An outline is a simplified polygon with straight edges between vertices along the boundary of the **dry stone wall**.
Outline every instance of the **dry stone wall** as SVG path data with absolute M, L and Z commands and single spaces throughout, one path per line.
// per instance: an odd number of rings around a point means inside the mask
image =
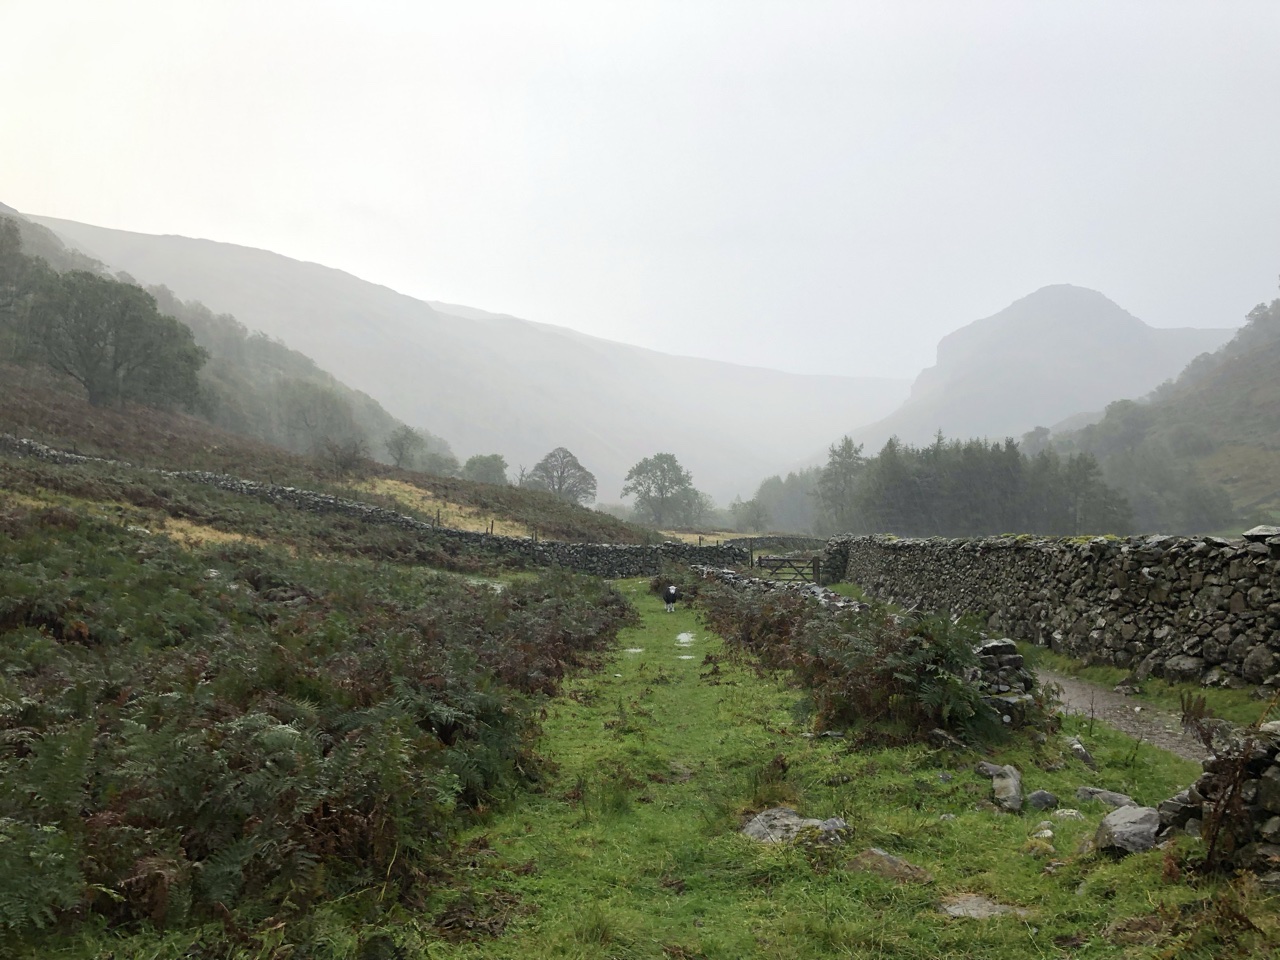
M 1264 696 L 1280 688 L 1280 537 L 1275 529 L 1260 529 L 1245 539 L 1167 537 L 1071 539 L 1012 537 L 956 540 L 842 536 L 830 539 L 823 554 L 824 580 L 856 582 L 873 597 L 900 605 L 984 616 L 991 631 L 1035 643 L 1080 659 L 1132 668 L 1140 679 L 1152 674 L 1170 679 L 1236 687 L 1256 686 Z
M 591 544 L 504 536 L 440 527 L 383 507 L 305 489 L 247 480 L 228 475 L 201 471 L 154 471 L 160 476 L 213 486 L 227 491 L 317 513 L 333 513 L 369 523 L 394 526 L 420 535 L 425 541 L 442 545 L 446 549 L 513 557 L 531 566 L 558 566 L 607 578 L 657 575 L 664 563 L 728 566 L 750 563 L 747 548 L 731 543 L 701 546 L 674 541 L 651 545 Z M 58 450 L 36 442 L 0 434 L 0 451 L 66 465 L 114 462 Z

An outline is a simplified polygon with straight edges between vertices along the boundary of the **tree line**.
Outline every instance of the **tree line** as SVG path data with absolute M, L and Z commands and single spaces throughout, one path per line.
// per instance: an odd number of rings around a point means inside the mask
M 763 481 L 752 500 L 742 504 L 742 514 L 759 521 L 762 515 L 773 521 L 771 528 L 818 533 L 890 533 L 906 536 L 979 536 L 1009 533 L 1031 533 L 1047 535 L 1124 534 L 1132 529 L 1132 513 L 1125 497 L 1104 481 L 1096 459 L 1087 453 L 1063 455 L 1048 448 L 1028 457 L 1012 438 L 999 442 L 946 439 L 940 432 L 931 446 L 916 447 L 891 438 L 875 456 L 867 456 L 847 435 L 829 448 L 826 465 Z

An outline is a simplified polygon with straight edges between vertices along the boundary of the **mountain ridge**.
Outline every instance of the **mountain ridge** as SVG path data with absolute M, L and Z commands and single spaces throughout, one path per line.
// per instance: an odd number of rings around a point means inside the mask
M 375 397 L 403 421 L 429 424 L 462 454 L 501 452 L 513 466 L 533 464 L 552 448 L 566 445 L 599 477 L 601 501 L 616 500 L 628 467 L 659 450 L 674 453 L 692 472 L 697 485 L 722 500 L 750 490 L 759 479 L 840 433 L 850 419 L 868 423 L 889 412 L 906 393 L 906 381 L 790 373 L 664 353 L 595 337 L 565 328 L 467 307 L 463 317 L 337 269 L 220 241 L 132 233 L 31 215 L 71 245 L 149 284 L 165 284 L 180 296 L 198 300 L 296 348 L 352 386 Z
M 935 364 L 920 371 L 903 406 L 882 420 L 853 430 L 850 435 L 873 451 L 892 435 L 911 444 L 928 444 L 939 429 L 950 437 L 1017 437 L 1039 425 L 1055 424 L 1118 399 L 1144 395 L 1175 376 L 1197 355 L 1217 349 L 1231 337 L 1235 328 L 1159 328 L 1148 325 L 1099 292 L 1070 284 L 1052 284 L 1030 293 L 995 314 L 968 323 L 939 340 Z

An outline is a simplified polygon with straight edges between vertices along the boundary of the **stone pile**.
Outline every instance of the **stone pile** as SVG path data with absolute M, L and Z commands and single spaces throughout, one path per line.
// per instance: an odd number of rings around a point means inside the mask
M 1181 831 L 1197 836 L 1203 835 L 1210 820 L 1225 803 L 1226 811 L 1218 839 L 1219 851 L 1231 863 L 1239 867 L 1261 871 L 1276 871 L 1280 864 L 1280 780 L 1280 720 L 1261 725 L 1260 729 L 1220 730 L 1215 737 L 1213 756 L 1203 762 L 1204 773 L 1189 787 L 1158 807 L 1161 834 L 1165 836 Z
M 985 641 L 976 649 L 979 665 L 973 678 L 984 692 L 984 701 L 1007 723 L 1020 727 L 1025 719 L 1026 712 L 1034 704 L 1033 694 L 1036 684 L 1035 677 L 1025 669 L 1024 658 L 1018 652 L 1014 641 L 1004 638 Z
M 1045 539 L 1031 537 L 898 539 L 891 537 L 835 537 L 827 543 L 822 564 L 825 581 L 852 581 L 882 601 L 939 612 L 985 615 L 989 629 L 1081 659 L 1131 668 L 1139 681 L 1149 675 L 1213 685 L 1256 688 L 1265 697 L 1280 689 L 1280 527 L 1257 527 L 1238 539 L 1173 537 Z
M 778 591 L 794 593 L 814 598 L 825 607 L 835 610 L 869 610 L 867 604 L 843 596 L 817 584 L 799 581 L 789 581 L 766 579 L 749 576 L 727 567 L 693 563 L 691 567 L 697 575 L 706 580 L 715 580 L 744 591 L 763 593 Z

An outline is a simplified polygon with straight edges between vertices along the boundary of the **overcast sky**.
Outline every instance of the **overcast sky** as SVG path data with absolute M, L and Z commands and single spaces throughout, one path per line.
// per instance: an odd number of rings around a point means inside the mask
M 0 200 L 24 211 L 142 232 L 183 234 L 250 245 L 344 269 L 421 298 L 452 301 L 675 352 L 800 371 L 911 377 L 931 361 L 938 337 L 1048 283 L 1069 282 L 1098 289 L 1153 326 L 1235 326 L 1255 303 L 1275 297 L 1280 266 L 1280 2 L 977 2 L 680 0 L 676 2 L 321 2 L 314 0 L 0 0 Z

